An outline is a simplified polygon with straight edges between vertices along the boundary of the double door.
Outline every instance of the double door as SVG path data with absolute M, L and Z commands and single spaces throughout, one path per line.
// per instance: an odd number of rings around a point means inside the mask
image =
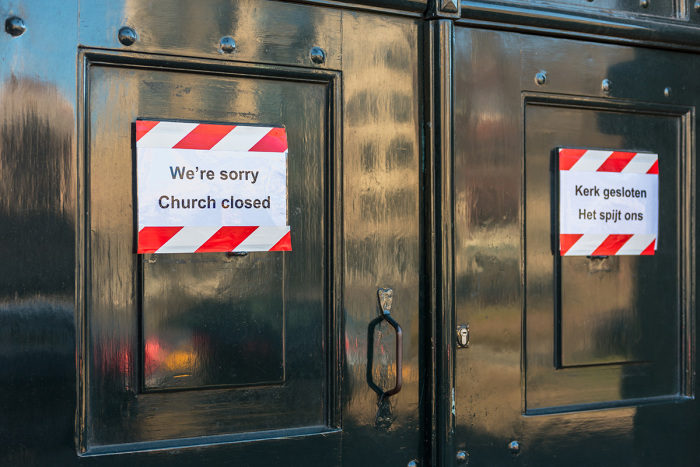
M 11 334 L 5 358 L 16 367 L 30 347 L 35 357 L 5 379 L 8 397 L 2 462 L 10 464 L 122 465 L 126 462 L 160 464 L 317 465 L 611 465 L 694 464 L 699 419 L 695 395 L 695 181 L 697 58 L 690 54 L 470 27 L 458 20 L 429 20 L 407 11 L 263 1 L 190 3 L 165 1 L 6 6 L 32 26 L 24 34 L 2 36 L 2 97 L 7 109 L 3 134 L 44 136 L 44 159 L 37 158 L 33 138 L 4 138 L 2 181 L 5 188 L 6 245 L 4 266 L 3 316 L 25 321 L 25 333 Z M 137 254 L 136 120 L 284 127 L 287 137 L 287 207 L 291 252 Z M 555 153 L 563 147 L 642 151 L 659 154 L 658 246 L 654 256 L 563 257 L 559 255 Z M 49 62 L 35 47 L 58 33 L 49 18 L 58 16 L 73 25 Z M 27 247 L 28 238 L 38 233 L 54 240 L 52 252 Z M 51 428 L 39 432 L 38 412 L 51 414 Z

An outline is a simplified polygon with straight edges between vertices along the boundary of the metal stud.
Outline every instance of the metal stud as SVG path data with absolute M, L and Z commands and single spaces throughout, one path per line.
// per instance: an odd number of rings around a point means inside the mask
M 229 36 L 221 37 L 219 48 L 222 53 L 229 54 L 235 52 L 236 48 L 236 44 L 233 38 Z
M 407 467 L 418 467 L 419 465 L 418 461 L 414 459 L 409 462 L 408 461 Z
M 321 48 L 316 46 L 311 49 L 310 54 L 311 61 L 316 64 L 322 64 L 325 62 L 326 56 L 325 51 Z
M 26 30 L 26 25 L 23 19 L 18 17 L 14 16 L 6 19 L 5 24 L 5 31 L 13 37 L 17 37 L 23 34 Z
M 130 46 L 135 43 L 138 37 L 134 29 L 126 26 L 121 28 L 118 32 L 118 39 L 121 44 L 125 46 Z
M 464 464 L 468 464 L 469 460 L 469 456 L 467 452 L 463 450 L 459 451 L 458 451 L 456 455 L 456 459 L 459 463 Z
M 520 451 L 521 448 L 518 442 L 514 440 L 508 446 L 511 453 L 511 454 L 516 455 L 517 455 L 521 452 Z
M 670 97 L 672 93 L 672 89 L 670 87 L 666 87 L 664 90 L 664 95 L 667 99 L 668 98 Z
M 608 79 L 604 79 L 602 82 L 602 90 L 607 94 L 611 92 L 612 86 L 612 82 Z
M 694 8 L 696 12 L 700 12 L 700 0 L 696 0 L 694 4 Z
M 649 5 L 649 0 L 640 0 L 640 6 L 643 8 L 647 8 Z
M 542 71 L 542 72 L 537 73 L 535 79 L 536 84 L 540 85 L 544 85 L 546 82 L 546 72 Z

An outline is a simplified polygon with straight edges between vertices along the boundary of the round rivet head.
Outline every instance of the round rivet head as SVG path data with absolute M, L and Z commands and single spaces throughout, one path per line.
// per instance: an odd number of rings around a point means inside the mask
M 18 17 L 14 16 L 6 19 L 5 24 L 5 31 L 12 36 L 15 37 L 22 35 L 26 30 L 26 25 L 23 19 Z
M 122 27 L 118 32 L 118 39 L 121 44 L 125 46 L 130 46 L 135 43 L 137 39 L 137 35 L 134 29 L 130 27 Z
M 606 93 L 610 93 L 612 88 L 612 84 L 610 80 L 608 79 L 604 79 L 601 86 L 603 91 Z
M 322 48 L 318 47 L 313 47 L 310 52 L 310 57 L 312 62 L 319 65 L 324 63 L 325 62 L 326 56 L 325 52 Z
M 407 467 L 418 467 L 419 465 L 418 461 L 416 460 L 410 460 L 412 461 L 408 462 Z
M 508 446 L 511 453 L 511 454 L 516 455 L 518 455 L 520 453 L 521 447 L 517 441 L 512 441 Z
M 234 39 L 230 36 L 226 36 L 221 38 L 219 47 L 220 51 L 226 54 L 230 54 L 236 51 L 236 44 Z
M 668 98 L 670 97 L 672 93 L 672 89 L 670 87 L 666 87 L 664 90 L 664 96 Z
M 644 8 L 647 8 L 649 5 L 649 0 L 640 0 L 640 6 Z
M 544 72 L 540 72 L 536 74 L 535 80 L 536 84 L 540 85 L 544 85 L 546 82 L 546 73 Z
M 694 8 L 696 12 L 700 12 L 700 0 L 696 0 L 694 4 Z
M 456 456 L 456 460 L 461 464 L 468 464 L 469 460 L 469 456 L 467 452 L 462 450 L 457 452 Z

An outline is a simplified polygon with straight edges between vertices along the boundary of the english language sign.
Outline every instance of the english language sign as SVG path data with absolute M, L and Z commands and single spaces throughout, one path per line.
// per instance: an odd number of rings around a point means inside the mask
M 559 231 L 560 256 L 654 255 L 657 246 L 658 226 L 658 180 L 659 174 L 657 154 L 644 152 L 558 148 L 559 194 Z
M 287 223 L 287 141 L 285 129 L 280 127 L 201 123 L 138 119 L 135 124 L 136 144 L 138 223 L 138 242 L 137 253 L 180 253 L 258 251 L 291 251 L 290 229 Z

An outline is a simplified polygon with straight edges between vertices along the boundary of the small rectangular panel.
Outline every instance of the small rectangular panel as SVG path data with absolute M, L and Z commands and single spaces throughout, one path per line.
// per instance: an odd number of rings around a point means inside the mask
M 284 260 L 278 253 L 259 253 L 222 259 L 219 255 L 146 255 L 143 262 L 143 333 L 144 337 L 143 368 L 145 390 L 200 388 L 218 386 L 239 386 L 283 383 L 284 377 Z
M 569 102 L 564 98 L 526 97 L 525 116 L 525 205 L 526 227 L 525 243 L 526 297 L 526 410 L 531 410 L 598 403 L 618 403 L 638 398 L 677 395 L 680 385 L 678 350 L 680 345 L 681 303 L 678 286 L 684 258 L 679 254 L 679 233 L 682 223 L 678 187 L 685 174 L 681 169 L 685 151 L 682 136 L 685 114 L 680 108 L 675 115 L 665 108 L 594 100 Z M 635 256 L 560 256 L 558 249 L 560 232 L 558 170 L 559 148 L 637 148 L 641 152 L 657 154 L 659 168 L 658 249 L 655 255 Z

